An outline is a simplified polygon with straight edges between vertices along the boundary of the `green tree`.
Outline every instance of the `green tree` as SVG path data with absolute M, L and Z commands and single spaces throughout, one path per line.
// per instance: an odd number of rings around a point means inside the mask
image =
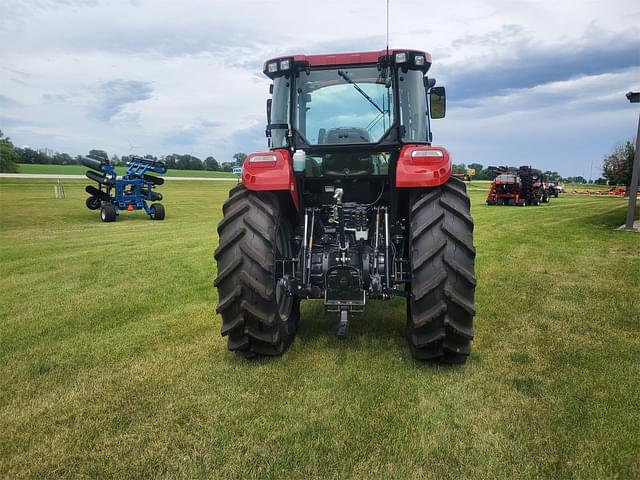
M 242 166 L 247 155 L 246 154 L 242 152 L 238 152 L 233 155 L 233 157 L 236 166 Z
M 463 174 L 466 173 L 466 168 L 465 164 L 453 164 L 452 169 L 453 167 L 453 173 L 459 174 Z
M 557 182 L 562 179 L 558 172 L 552 171 L 545 171 L 544 173 L 543 171 L 544 178 L 546 181 L 553 182 Z
M 189 169 L 192 170 L 202 170 L 203 168 L 203 162 L 199 158 L 194 156 L 190 156 L 189 163 Z
M 168 170 L 169 169 L 173 169 L 177 168 L 176 165 L 176 160 L 175 155 L 169 155 L 165 157 L 165 164 Z
M 204 164 L 205 169 L 208 170 L 212 171 L 216 171 L 220 170 L 220 167 L 218 162 L 214 157 L 210 156 L 205 159 Z
M 62 165 L 66 165 L 73 164 L 74 160 L 69 154 L 65 153 L 55 153 L 53 157 L 53 163 L 55 164 Z
M 19 156 L 19 163 L 34 164 L 48 164 L 49 160 L 46 156 L 30 148 L 27 147 L 23 149 L 16 149 Z
M 619 145 L 608 155 L 604 158 L 603 165 L 603 176 L 608 180 L 610 185 L 621 185 L 630 186 L 635 148 L 633 141 L 627 141 L 625 145 Z
M 19 159 L 19 156 L 14 146 L 9 137 L 5 137 L 0 129 L 0 172 L 4 172 L 13 173 L 17 172 L 17 163 Z
M 88 156 L 99 160 L 104 160 L 105 162 L 109 162 L 109 157 L 107 153 L 105 151 L 97 149 L 91 149 L 89 152 Z
M 186 170 L 190 169 L 190 159 L 188 155 L 179 155 L 175 154 L 176 160 L 176 167 L 177 169 Z

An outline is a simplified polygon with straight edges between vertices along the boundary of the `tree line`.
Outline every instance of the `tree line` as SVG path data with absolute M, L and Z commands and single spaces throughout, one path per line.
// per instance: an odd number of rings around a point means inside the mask
M 634 142 L 630 140 L 623 145 L 618 146 L 603 159 L 602 176 L 594 181 L 588 180 L 581 176 L 563 177 L 556 171 L 542 171 L 534 169 L 537 173 L 544 175 L 545 180 L 553 182 L 578 183 L 592 183 L 600 185 L 630 185 L 635 147 Z M 19 163 L 30 164 L 44 164 L 67 165 L 81 164 L 81 156 L 73 157 L 66 153 L 54 152 L 50 155 L 45 152 L 34 150 L 28 147 L 22 148 L 15 147 L 9 138 L 5 136 L 0 129 L 0 172 L 17 172 Z M 222 171 L 231 172 L 233 168 L 242 165 L 246 157 L 245 153 L 239 152 L 233 155 L 232 160 L 221 163 L 211 155 L 202 160 L 195 155 L 174 153 L 160 158 L 150 154 L 144 155 L 144 158 L 164 161 L 168 169 Z M 475 174 L 473 178 L 479 180 L 492 180 L 495 176 L 489 168 L 477 163 L 453 164 L 453 173 L 466 174 L 468 169 L 475 169 Z M 130 158 L 129 154 L 121 156 L 115 155 L 109 157 L 106 151 L 99 149 L 93 149 L 88 152 L 91 157 L 102 159 L 115 165 L 126 165 Z
M 18 164 L 67 165 L 80 165 L 82 156 L 72 156 L 66 153 L 53 152 L 49 154 L 45 151 L 31 149 L 27 147 L 23 148 L 15 147 L 9 138 L 0 131 L 0 172 L 18 172 Z M 234 154 L 231 161 L 221 163 L 211 155 L 203 160 L 194 155 L 174 153 L 163 157 L 159 157 L 149 154 L 143 156 L 144 159 L 163 160 L 168 169 L 191 170 L 223 171 L 230 172 L 237 166 L 241 166 L 246 156 L 242 151 Z M 132 156 L 128 155 L 119 156 L 115 155 L 109 156 L 106 151 L 99 149 L 91 149 L 87 156 L 102 160 L 117 166 L 125 166 Z

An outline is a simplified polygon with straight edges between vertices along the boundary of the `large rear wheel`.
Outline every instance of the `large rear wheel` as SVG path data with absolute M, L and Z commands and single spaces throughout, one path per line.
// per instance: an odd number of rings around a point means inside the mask
M 408 302 L 407 336 L 412 355 L 417 359 L 434 360 L 450 363 L 464 363 L 470 353 L 473 336 L 473 318 L 475 314 L 474 295 L 476 282 L 474 265 L 475 251 L 473 244 L 473 221 L 470 215 L 470 203 L 464 182 L 456 178 L 450 178 L 448 182 L 440 187 L 416 192 L 412 196 L 410 208 L 410 257 L 412 277 Z
M 292 257 L 292 224 L 285 207 L 276 194 L 269 192 L 253 192 L 240 185 L 231 190 L 229 198 L 223 206 L 223 220 L 218 224 L 219 245 L 215 252 L 218 274 L 214 284 L 218 290 L 219 301 L 216 310 L 222 317 L 221 335 L 228 336 L 228 349 L 242 354 L 280 355 L 287 349 L 295 335 L 299 318 L 299 299 L 289 294 L 285 282 L 275 282 L 276 260 Z

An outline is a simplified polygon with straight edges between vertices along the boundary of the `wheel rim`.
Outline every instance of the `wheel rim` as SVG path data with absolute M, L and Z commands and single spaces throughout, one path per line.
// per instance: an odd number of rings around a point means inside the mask
M 101 218 L 104 222 L 106 219 L 106 213 L 104 209 L 102 209 L 101 214 Z
M 282 322 L 288 322 L 293 306 L 293 297 L 288 292 L 286 288 L 286 282 L 282 281 L 276 282 L 275 294 L 279 317 L 280 316 Z M 290 258 L 291 250 L 287 236 L 283 228 L 278 228 L 276 235 L 276 245 L 275 260 L 281 260 L 286 258 Z

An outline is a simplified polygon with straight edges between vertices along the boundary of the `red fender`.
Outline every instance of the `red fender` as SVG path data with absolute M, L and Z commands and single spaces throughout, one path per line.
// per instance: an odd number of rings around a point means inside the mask
M 415 187 L 436 187 L 446 183 L 452 174 L 452 164 L 449 152 L 445 148 L 425 145 L 406 145 L 402 148 L 397 162 L 396 175 L 396 187 L 400 188 Z
M 295 178 L 292 166 L 292 159 L 288 150 L 284 149 L 279 149 L 271 151 L 250 153 L 246 158 L 243 164 L 242 177 L 242 183 L 248 189 L 254 191 L 289 191 L 296 209 L 299 210 L 299 202 Z

